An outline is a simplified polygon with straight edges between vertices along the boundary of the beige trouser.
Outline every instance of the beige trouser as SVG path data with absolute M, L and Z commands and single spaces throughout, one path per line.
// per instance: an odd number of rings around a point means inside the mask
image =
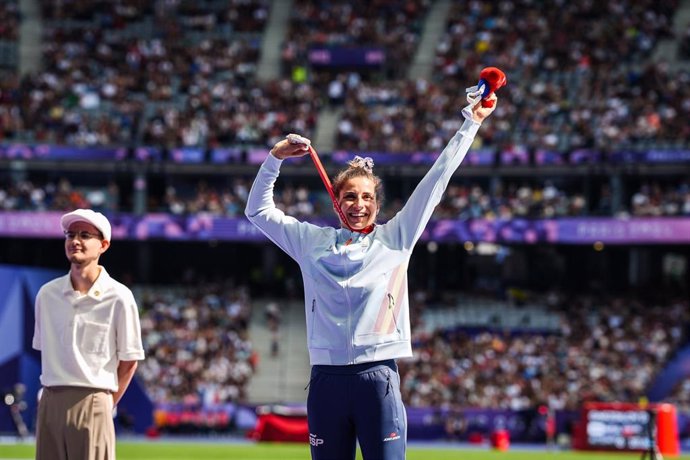
M 90 388 L 70 387 L 45 387 L 39 403 L 36 438 L 36 460 L 115 460 L 115 435 L 113 419 L 113 400 L 110 391 Z

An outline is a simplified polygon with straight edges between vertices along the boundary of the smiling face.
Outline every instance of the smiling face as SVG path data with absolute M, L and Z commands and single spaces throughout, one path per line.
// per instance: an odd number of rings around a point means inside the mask
M 345 217 L 350 227 L 355 230 L 361 230 L 374 223 L 378 212 L 378 204 L 376 192 L 376 186 L 373 180 L 365 176 L 358 176 L 351 178 L 344 182 L 339 192 L 338 202 Z
M 74 265 L 85 266 L 91 263 L 97 262 L 101 254 L 107 250 L 110 244 L 109 241 L 103 239 L 102 235 L 96 227 L 86 222 L 75 222 L 69 226 L 65 241 L 65 251 L 67 259 Z

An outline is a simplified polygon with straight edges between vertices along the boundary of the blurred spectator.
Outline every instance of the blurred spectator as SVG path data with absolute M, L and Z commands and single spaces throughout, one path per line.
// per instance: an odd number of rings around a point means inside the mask
M 553 409 L 578 409 L 584 401 L 637 401 L 644 393 L 654 377 L 685 338 L 685 328 L 689 318 L 687 301 L 678 301 L 663 305 L 624 298 L 596 299 L 581 297 L 565 301 L 561 306 L 563 314 L 561 331 L 554 335 L 515 333 L 504 331 L 465 332 L 440 330 L 416 347 L 413 359 L 401 361 L 400 370 L 404 399 L 411 406 L 449 407 L 453 405 L 521 410 L 543 404 Z
M 16 42 L 18 39 L 18 34 L 20 19 L 18 4 L 18 2 L 13 0 L 7 0 L 0 3 L 0 41 Z
M 221 403 L 246 401 L 246 387 L 254 371 L 254 353 L 247 332 L 250 315 L 250 300 L 245 288 L 234 288 L 220 284 L 201 284 L 191 288 L 137 288 L 135 291 L 143 311 L 141 320 L 144 343 L 148 358 L 137 371 L 154 402 L 179 402 L 189 405 L 206 407 Z
M 283 62 L 285 71 L 289 74 L 295 66 L 301 66 L 308 61 L 308 51 L 311 45 L 339 46 L 348 48 L 355 47 L 381 47 L 385 49 L 388 75 L 394 78 L 402 78 L 406 69 L 405 63 L 411 62 L 419 40 L 424 19 L 431 4 L 431 0 L 374 0 L 363 2 L 354 2 L 343 0 L 326 1 L 314 0 L 294 0 L 288 32 L 283 48 Z
M 153 3 L 130 1 L 116 4 L 82 0 L 70 6 L 44 1 L 42 7 L 46 18 L 43 72 L 10 82 L 7 89 L 17 97 L 2 103 L 0 116 L 19 110 L 22 122 L 5 135 L 15 140 L 76 145 L 149 145 L 166 148 L 185 147 L 211 147 L 230 144 L 273 145 L 275 140 L 294 130 L 311 136 L 320 98 L 307 86 L 281 80 L 262 85 L 253 83 L 262 32 L 266 22 L 269 1 L 264 0 L 235 0 L 195 5 L 184 2 L 159 2 L 153 9 Z M 80 21 L 66 22 L 71 17 Z
M 384 0 L 360 3 L 295 0 L 282 57 L 287 70 L 283 79 L 258 84 L 255 73 L 270 4 L 267 0 L 214 1 L 201 3 L 128 1 L 115 3 L 84 0 L 56 3 L 43 0 L 44 38 L 44 70 L 19 80 L 16 75 L 0 83 L 0 116 L 5 140 L 77 145 L 148 145 L 169 149 L 181 147 L 213 148 L 222 145 L 271 146 L 289 131 L 313 137 L 323 103 L 343 104 L 344 112 L 337 126 L 336 148 L 363 151 L 398 152 L 437 151 L 459 125 L 465 92 L 458 82 L 472 80 L 484 65 L 497 65 L 506 71 L 509 84 L 501 92 L 502 103 L 476 146 L 504 150 L 517 146 L 531 152 L 540 150 L 566 152 L 576 149 L 596 149 L 606 156 L 617 150 L 688 148 L 689 72 L 682 68 L 674 72 L 666 63 L 649 61 L 658 40 L 669 37 L 678 0 L 617 0 L 599 8 L 587 1 L 564 2 L 553 0 L 538 4 L 524 0 L 509 3 L 471 2 L 453 3 L 445 32 L 437 45 L 432 80 L 405 81 L 406 64 L 413 60 L 430 0 Z M 356 68 L 322 70 L 309 66 L 307 51 L 312 44 L 344 46 L 376 45 L 385 48 L 390 69 L 378 73 Z M 15 17 L 16 1 L 5 4 L 4 15 Z
M 271 302 L 266 305 L 265 315 L 268 328 L 271 333 L 271 356 L 276 358 L 279 354 L 280 335 L 281 313 L 280 308 L 276 302 Z
M 18 210 L 45 211 L 49 210 L 62 211 L 71 210 L 79 208 L 89 208 L 101 212 L 117 212 L 119 208 L 120 193 L 118 185 L 113 181 L 104 186 L 84 186 L 74 187 L 68 178 L 63 177 L 56 181 L 44 182 L 35 182 L 30 180 L 10 181 L 4 181 L 0 179 L 0 210 L 11 211 Z
M 484 145 L 501 149 L 511 144 L 523 145 L 528 149 L 566 151 L 578 148 L 595 148 L 608 151 L 633 147 L 645 148 L 687 145 L 688 127 L 683 121 L 689 112 L 687 86 L 681 83 L 690 79 L 687 69 L 673 73 L 665 63 L 649 63 L 651 52 L 659 39 L 671 36 L 671 24 L 678 2 L 674 0 L 636 2 L 620 0 L 600 9 L 585 1 L 568 2 L 550 1 L 545 4 L 522 1 L 507 3 L 475 2 L 454 3 L 448 19 L 448 27 L 437 47 L 434 82 L 406 82 L 364 83 L 346 101 L 346 110 L 341 121 L 338 141 L 345 148 L 368 151 L 435 151 L 456 127 L 465 92 L 458 82 L 475 79 L 481 68 L 490 65 L 500 66 L 508 76 L 508 86 L 500 92 L 501 103 L 487 132 L 483 132 Z M 372 99 L 362 96 L 370 91 L 383 95 L 390 87 L 394 97 Z M 448 99 L 447 94 L 456 94 L 457 98 Z
M 687 180 L 681 178 L 667 179 L 665 183 L 647 181 L 640 185 L 631 184 L 629 203 L 614 211 L 611 203 L 610 188 L 605 185 L 600 188 L 599 193 L 588 198 L 579 191 L 583 186 L 577 182 L 535 179 L 497 182 L 493 189 L 479 180 L 475 182 L 452 182 L 434 213 L 434 219 L 502 219 L 523 218 L 544 219 L 585 216 L 598 216 L 621 217 L 690 216 L 690 187 Z M 120 207 L 119 202 L 131 202 L 131 197 L 122 197 L 117 183 L 112 181 L 105 187 L 74 185 L 64 177 L 55 182 L 32 180 L 13 181 L 0 179 L 0 210 L 66 210 L 84 206 L 109 212 L 133 212 Z M 188 215 L 202 213 L 220 217 L 242 217 L 249 185 L 248 178 L 234 177 L 227 181 L 213 182 L 204 179 L 188 180 L 171 179 L 162 196 L 150 192 L 148 198 L 148 207 L 150 212 L 166 212 L 176 215 Z M 301 219 L 312 217 L 330 217 L 332 213 L 329 197 L 320 185 L 309 186 L 299 182 L 295 184 L 289 183 L 275 191 L 277 206 L 282 210 Z M 402 207 L 400 197 L 392 196 L 384 203 L 381 215 L 382 222 L 392 218 Z
M 679 58 L 683 60 L 690 60 L 690 24 L 688 24 L 680 40 L 679 47 Z

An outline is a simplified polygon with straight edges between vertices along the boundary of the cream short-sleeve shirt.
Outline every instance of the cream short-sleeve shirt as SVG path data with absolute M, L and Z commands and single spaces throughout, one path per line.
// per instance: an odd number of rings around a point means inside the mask
M 69 274 L 46 283 L 38 292 L 35 303 L 35 328 L 32 347 L 41 351 L 42 368 L 41 383 L 45 386 L 78 386 L 105 389 L 115 392 L 118 388 L 117 368 L 119 361 L 144 360 L 144 354 L 138 310 L 134 297 L 130 289 L 110 277 L 104 268 L 100 267 L 101 271 L 95 283 L 84 296 L 73 290 Z

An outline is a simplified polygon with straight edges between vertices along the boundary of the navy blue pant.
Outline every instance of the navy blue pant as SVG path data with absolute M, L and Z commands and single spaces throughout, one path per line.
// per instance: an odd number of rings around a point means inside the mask
M 363 460 L 396 460 L 405 458 L 407 426 L 406 415 L 400 391 L 400 381 L 395 360 L 387 360 L 353 365 L 339 366 L 316 365 L 312 367 L 307 404 L 307 410 L 312 460 L 355 460 L 356 444 L 359 440 Z

